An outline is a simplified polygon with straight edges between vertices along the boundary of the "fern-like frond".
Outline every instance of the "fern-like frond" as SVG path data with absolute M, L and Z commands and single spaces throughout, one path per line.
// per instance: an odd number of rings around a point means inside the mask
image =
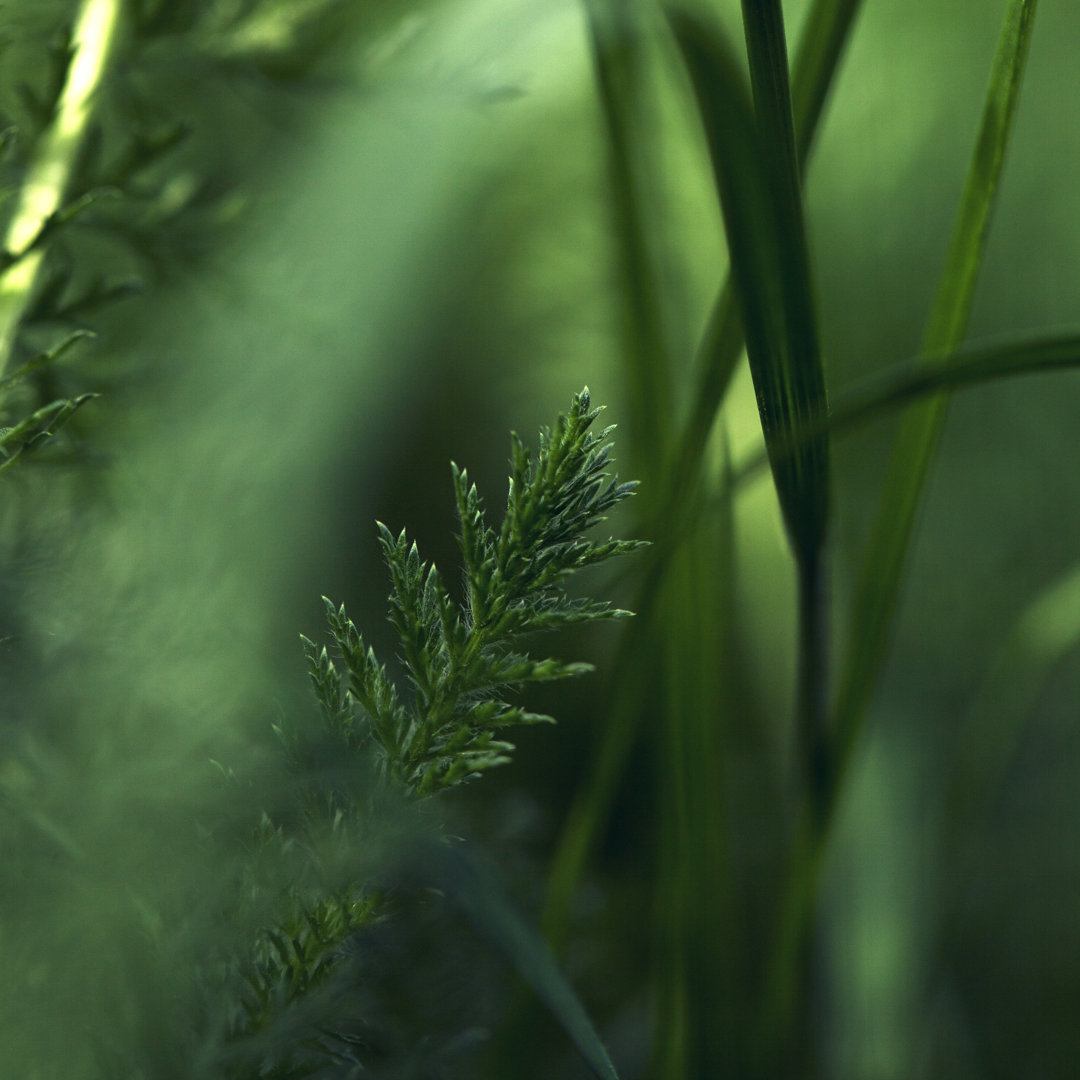
M 304 639 L 312 682 L 326 718 L 335 727 L 367 732 L 377 751 L 383 770 L 416 796 L 432 795 L 509 760 L 514 745 L 495 737 L 503 727 L 551 720 L 504 699 L 528 683 L 569 677 L 592 670 L 589 664 L 534 658 L 519 649 L 521 637 L 583 621 L 623 617 L 628 613 L 606 602 L 568 596 L 562 585 L 571 573 L 642 546 L 640 542 L 611 539 L 597 543 L 586 533 L 637 487 L 610 476 L 612 427 L 594 433 L 590 429 L 602 409 L 592 407 L 587 388 L 574 397 L 570 412 L 541 432 L 536 458 L 516 435 L 512 436 L 510 484 L 505 515 L 497 533 L 488 525 L 481 496 L 465 470 L 451 464 L 467 593 L 461 607 L 452 600 L 435 565 L 424 560 L 404 530 L 396 535 L 379 522 L 379 539 L 391 579 L 389 618 L 397 636 L 400 658 L 413 691 L 404 705 L 385 671 L 341 606 L 326 601 L 330 630 L 346 670 L 340 675 L 325 650 Z

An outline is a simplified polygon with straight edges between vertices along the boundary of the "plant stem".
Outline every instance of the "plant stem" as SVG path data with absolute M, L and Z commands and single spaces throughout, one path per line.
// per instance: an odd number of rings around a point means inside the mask
M 902 419 L 871 540 L 862 565 L 856 593 L 853 642 L 832 719 L 833 761 L 827 789 L 798 825 L 783 889 L 765 987 L 763 1041 L 790 1035 L 795 991 L 800 982 L 799 968 L 806 949 L 822 860 L 871 692 L 880 669 L 899 594 L 900 583 L 923 487 L 944 423 L 947 400 L 943 395 L 910 410 Z M 924 339 L 924 356 L 954 353 L 965 334 L 1020 86 L 1037 0 L 1009 0 L 995 57 L 979 134 L 954 227 L 952 239 Z
M 826 809 L 832 784 L 833 767 L 829 726 L 827 683 L 828 661 L 828 598 L 826 564 L 823 551 L 819 551 L 800 564 L 798 575 L 798 666 L 796 694 L 796 727 L 806 803 L 813 820 L 820 821 Z
M 847 760 L 857 739 L 873 687 L 884 659 L 888 635 L 897 606 L 902 575 L 914 528 L 916 512 L 945 421 L 948 397 L 944 394 L 909 410 L 902 419 L 894 445 L 876 521 L 857 583 L 853 624 L 856 629 L 840 689 L 834 720 L 838 758 Z M 1037 0 L 1011 0 L 1006 12 L 991 75 L 979 135 L 971 161 L 935 301 L 924 336 L 924 357 L 954 353 L 965 335 L 1018 98 Z
M 81 148 L 90 128 L 93 100 L 104 79 L 113 48 L 119 36 L 123 0 L 84 0 L 74 24 L 71 43 L 73 54 L 51 123 L 43 134 L 22 188 L 4 240 L 4 254 L 13 261 L 0 276 L 0 374 L 8 366 L 22 318 L 32 298 L 45 253 L 38 242 L 49 219 L 62 206 Z

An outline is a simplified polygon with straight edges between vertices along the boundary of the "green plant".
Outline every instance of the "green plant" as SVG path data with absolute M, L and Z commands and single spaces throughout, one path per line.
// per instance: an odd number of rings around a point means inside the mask
M 1065 1075 L 1075 1059 L 1072 883 L 1080 868 L 1048 822 L 1074 819 L 1069 670 L 1055 671 L 1079 640 L 1070 427 L 1053 432 L 1053 404 L 1000 409 L 954 434 L 941 488 L 957 507 L 993 502 L 1045 561 L 979 563 L 997 520 L 942 559 L 922 607 L 900 608 L 950 396 L 999 379 L 1080 365 L 1080 336 L 1044 328 L 1076 318 L 1071 294 L 1052 315 L 1014 316 L 1068 280 L 1076 222 L 1054 223 L 1067 244 L 1009 251 L 1008 273 L 982 274 L 1036 11 L 1035 0 L 1008 0 L 964 187 L 939 159 L 946 122 L 897 75 L 911 101 L 837 83 L 859 0 L 813 0 L 790 64 L 779 0 L 743 0 L 746 63 L 721 27 L 739 4 L 582 0 L 590 68 L 560 83 L 557 104 L 513 60 L 520 4 L 388 0 L 12 0 L 0 15 L 0 835 L 13 887 L 0 890 L 0 1071 L 38 1080 Z M 568 368 L 621 399 L 631 474 L 643 478 L 628 532 L 651 543 L 620 565 L 635 617 L 568 587 L 577 571 L 642 546 L 587 537 L 634 487 L 611 478 L 609 432 L 586 391 L 530 451 L 515 437 L 502 522 L 490 522 L 469 474 L 453 467 L 461 571 L 449 575 L 432 460 L 480 460 L 512 390 L 558 384 L 538 358 L 566 355 Z M 804 177 L 833 96 L 911 128 L 904 150 L 841 146 L 807 207 Z M 325 597 L 328 641 L 301 639 L 315 706 L 288 637 L 312 623 L 318 584 L 369 619 L 372 547 L 390 574 L 390 650 Z M 535 639 L 576 624 L 615 618 L 608 674 L 572 689 L 533 683 L 568 682 L 590 665 L 546 658 Z M 980 1 L 905 6 L 904 21 L 941 19 L 950 36 L 949 78 L 984 61 Z M 858 62 L 942 81 L 910 58 L 895 6 L 870 4 Z M 1034 498 L 1007 500 L 1009 472 L 1036 426 L 1048 487 L 1060 502 L 1039 524 Z M 947 253 L 917 239 L 910 220 L 955 183 L 959 209 Z M 900 419 L 883 480 L 842 441 L 870 421 Z M 937 624 L 1008 578 L 1011 601 L 950 640 Z M 512 747 L 513 728 L 572 717 L 526 753 Z M 409 521 L 409 533 L 380 525 L 376 545 L 357 545 L 352 518 Z M 356 33 L 346 76 L 317 62 Z M 1062 96 L 1042 137 L 1068 146 Z M 1032 737 L 1033 718 L 1057 709 L 1056 742 Z M 858 259 L 873 261 L 882 295 L 863 297 Z M 949 694 L 934 694 L 926 668 L 956 666 Z M 1003 326 L 973 306 L 986 275 Z M 958 154 L 980 101 L 947 130 Z M 559 38 L 561 81 L 580 49 Z M 563 288 L 569 297 L 557 320 L 545 306 Z
M 567 595 L 563 584 L 571 574 L 644 546 L 638 541 L 592 541 L 587 533 L 638 486 L 609 476 L 612 427 L 589 431 L 602 410 L 593 407 L 586 387 L 553 427 L 542 429 L 535 457 L 514 434 L 506 513 L 498 531 L 487 524 L 481 497 L 465 470 L 452 465 L 466 595 L 461 607 L 452 600 L 433 564 L 422 561 L 416 546 L 379 523 L 380 543 L 392 583 L 389 617 L 397 636 L 409 692 L 401 695 L 344 610 L 324 597 L 330 630 L 344 670 L 340 671 L 326 648 L 302 638 L 326 736 L 353 765 L 351 776 L 364 777 L 369 767 L 391 794 L 417 800 L 436 795 L 509 761 L 513 745 L 494 736 L 509 726 L 552 721 L 505 699 L 529 684 L 584 674 L 592 665 L 535 658 L 520 650 L 524 638 L 577 623 L 624 617 L 630 614 L 605 602 Z M 353 882 L 345 893 L 293 895 L 287 920 L 261 934 L 256 956 L 241 965 L 243 1018 L 231 1038 L 248 1038 L 271 1027 L 336 974 L 344 943 L 391 912 L 394 905 L 369 885 Z M 494 934 L 559 1018 L 599 1075 L 614 1077 L 614 1071 L 574 995 L 536 938 L 505 904 L 492 896 L 493 883 L 459 860 L 436 872 L 446 856 L 428 854 L 425 872 L 459 895 L 485 931 Z M 306 799 L 313 820 L 354 838 L 378 836 L 378 791 L 319 787 L 318 776 Z M 291 1048 L 276 1060 L 273 1077 L 306 1076 L 313 1046 L 309 1036 L 299 1057 Z M 264 818 L 260 844 L 282 853 L 288 836 Z M 296 729 L 278 729 L 296 763 L 304 755 Z M 347 1045 L 348 1037 L 328 1031 L 324 1014 L 318 1027 L 325 1039 Z
M 326 650 L 303 638 L 312 680 L 326 720 L 357 747 L 374 746 L 380 769 L 414 796 L 423 797 L 451 787 L 507 761 L 514 746 L 493 736 L 504 727 L 552 720 L 503 700 L 504 695 L 532 683 L 575 676 L 591 670 L 591 665 L 533 658 L 517 650 L 523 637 L 581 622 L 622 617 L 629 614 L 606 603 L 567 596 L 561 584 L 572 573 L 641 547 L 641 542 L 609 540 L 601 545 L 586 538 L 587 531 L 636 489 L 634 482 L 605 481 L 610 460 L 609 427 L 596 434 L 588 431 L 601 409 L 591 408 L 588 388 L 575 396 L 570 413 L 541 433 L 536 461 L 515 434 L 506 512 L 498 533 L 487 524 L 480 495 L 464 469 L 452 466 L 467 594 L 463 608 L 454 604 L 433 564 L 422 561 L 416 546 L 379 523 L 380 542 L 392 582 L 390 618 L 397 635 L 412 700 L 406 704 L 344 610 L 324 598 L 334 641 L 346 668 L 340 675 Z
M 8 5 L 4 27 L 5 73 L 0 85 L 0 416 L 0 472 L 52 439 L 95 394 L 81 389 L 89 383 L 106 392 L 117 375 L 107 358 L 90 358 L 72 345 L 94 338 L 94 327 L 109 323 L 110 309 L 150 286 L 175 281 L 184 266 L 195 266 L 211 235 L 220 236 L 241 217 L 245 183 L 221 146 L 242 137 L 254 154 L 265 135 L 249 123 L 216 146 L 212 127 L 204 132 L 198 121 L 213 115 L 224 131 L 231 123 L 220 111 L 223 92 L 232 84 L 257 86 L 303 74 L 328 52 L 350 17 L 335 0 L 274 0 L 269 4 L 123 2 L 119 0 L 83 0 L 69 5 Z M 176 109 L 176 87 L 186 68 L 203 71 L 206 102 L 190 97 Z M 73 373 L 65 369 L 79 353 L 82 362 Z

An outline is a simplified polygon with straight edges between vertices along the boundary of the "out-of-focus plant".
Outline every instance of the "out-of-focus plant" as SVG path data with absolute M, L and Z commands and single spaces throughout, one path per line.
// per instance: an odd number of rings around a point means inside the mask
M 592 670 L 589 664 L 535 658 L 519 650 L 525 637 L 575 624 L 629 615 L 605 602 L 569 596 L 562 586 L 574 572 L 640 548 L 640 542 L 611 539 L 597 543 L 587 533 L 635 490 L 637 484 L 609 477 L 612 426 L 595 433 L 589 430 L 599 414 L 586 387 L 553 427 L 542 429 L 535 459 L 515 433 L 506 513 L 498 531 L 488 525 L 480 495 L 465 470 L 452 465 L 466 594 L 461 607 L 451 598 L 434 564 L 422 561 L 416 546 L 379 523 L 380 541 L 391 579 L 390 614 L 410 690 L 400 693 L 341 606 L 325 599 L 330 630 L 344 670 L 340 671 L 326 648 L 302 638 L 323 727 L 339 769 L 370 782 L 358 791 L 314 777 L 307 799 L 311 821 L 346 843 L 379 842 L 378 805 L 388 796 L 418 801 L 448 790 L 508 761 L 513 745 L 494 736 L 506 727 L 552 721 L 505 699 L 530 684 L 572 677 Z M 291 914 L 261 935 L 254 959 L 240 963 L 242 1019 L 232 1038 L 256 1036 L 256 1066 L 232 1067 L 231 1076 L 301 1077 L 312 1074 L 327 1055 L 363 1064 L 363 1038 L 335 1030 L 325 1011 L 300 1013 L 309 1021 L 292 1040 L 273 1037 L 274 1024 L 295 1025 L 294 1015 L 330 978 L 347 976 L 348 941 L 364 952 L 363 929 L 390 917 L 394 904 L 378 887 L 354 881 L 344 893 L 290 898 Z M 539 940 L 469 867 L 456 862 L 438 872 L 444 856 L 428 853 L 425 873 L 436 873 L 436 883 L 460 894 L 470 915 L 508 952 L 560 1020 L 599 1076 L 614 1077 L 614 1070 L 568 983 L 560 976 Z M 282 853 L 291 836 L 264 817 L 259 847 Z M 296 726 L 277 728 L 296 766 L 302 768 L 305 751 Z M 264 1057 L 266 1041 L 280 1049 L 269 1073 Z
M 73 350 L 108 307 L 176 273 L 220 241 L 245 204 L 248 181 L 241 173 L 238 141 L 245 142 L 251 164 L 265 151 L 256 128 L 236 128 L 225 138 L 214 132 L 213 96 L 234 95 L 244 82 L 261 89 L 274 81 L 283 86 L 312 70 L 357 16 L 352 6 L 335 0 L 273 0 L 269 3 L 229 3 L 222 0 L 184 0 L 178 3 L 84 0 L 71 12 L 66 4 L 7 4 L 0 18 L 5 63 L 0 82 L 0 363 L 0 470 L 52 438 L 93 395 L 85 387 L 106 388 L 111 373 L 107 357 L 90 364 L 86 349 Z M 202 80 L 202 101 L 177 85 L 197 72 Z M 84 358 L 77 372 L 67 370 L 76 354 Z

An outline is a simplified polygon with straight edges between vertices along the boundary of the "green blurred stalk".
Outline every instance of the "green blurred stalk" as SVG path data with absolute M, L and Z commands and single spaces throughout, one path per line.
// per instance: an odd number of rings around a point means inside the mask
M 50 218 L 62 207 L 79 153 L 90 130 L 94 99 L 104 81 L 120 29 L 124 0 L 84 0 L 74 23 L 71 42 L 73 56 L 50 125 L 43 134 L 22 187 L 3 243 L 4 258 L 9 264 L 0 276 L 0 374 L 9 365 L 20 323 L 34 295 L 45 252 L 38 242 Z
M 798 646 L 797 727 L 807 797 L 817 813 L 824 804 L 830 781 L 826 724 L 827 590 L 824 548 L 829 502 L 830 467 L 827 433 L 808 440 L 792 454 L 776 453 L 777 444 L 805 424 L 813 425 L 827 414 L 825 385 L 802 204 L 800 172 L 796 149 L 783 15 L 778 0 L 743 0 L 743 15 L 758 137 L 766 168 L 776 189 L 775 207 L 781 240 L 777 269 L 784 286 L 781 302 L 773 316 L 767 360 L 779 384 L 776 401 L 770 401 L 769 382 L 761 373 L 762 361 L 753 356 L 753 340 L 747 342 L 777 489 L 788 527 L 798 571 Z M 766 430 L 770 412 L 776 416 L 777 432 Z
M 641 98 L 646 68 L 641 10 L 634 0 L 584 0 L 588 33 L 605 136 L 613 231 L 617 242 L 616 260 L 623 288 L 617 291 L 622 300 L 628 398 L 635 455 L 634 474 L 642 479 L 645 490 L 656 489 L 669 455 L 672 410 L 671 365 L 664 329 L 663 310 L 650 237 L 645 163 L 649 160 L 650 127 L 645 122 Z
M 856 587 L 852 624 L 854 630 L 836 707 L 834 721 L 839 759 L 846 760 L 855 744 L 874 685 L 883 662 L 915 522 L 916 512 L 945 419 L 949 397 L 945 394 L 912 408 L 903 417 L 894 444 L 876 519 Z M 955 352 L 965 335 L 1020 90 L 1037 0 L 1011 0 L 1007 9 L 994 62 L 977 144 L 971 161 L 940 283 L 924 336 L 923 353 L 927 357 Z
M 744 993 L 735 976 L 739 937 L 730 854 L 724 747 L 727 736 L 725 658 L 728 654 L 733 582 L 733 520 L 729 501 L 717 516 L 700 520 L 693 534 L 672 558 L 660 601 L 662 633 L 660 714 L 656 716 L 657 874 L 655 890 L 657 950 L 654 963 L 656 1002 L 652 1076 L 668 1080 L 729 1074 L 738 1068 L 742 1048 L 739 1024 Z
M 947 399 L 944 395 L 908 410 L 897 435 L 874 529 L 857 583 L 849 651 L 833 720 L 835 770 L 823 811 L 800 824 L 781 904 L 768 972 L 763 1007 L 763 1041 L 792 1028 L 799 969 L 805 952 L 824 848 L 871 693 L 883 660 L 920 497 L 945 419 Z M 1022 78 L 1037 0 L 1011 0 L 1007 8 L 990 79 L 978 140 L 969 169 L 945 265 L 924 338 L 924 356 L 953 353 L 965 334 Z

